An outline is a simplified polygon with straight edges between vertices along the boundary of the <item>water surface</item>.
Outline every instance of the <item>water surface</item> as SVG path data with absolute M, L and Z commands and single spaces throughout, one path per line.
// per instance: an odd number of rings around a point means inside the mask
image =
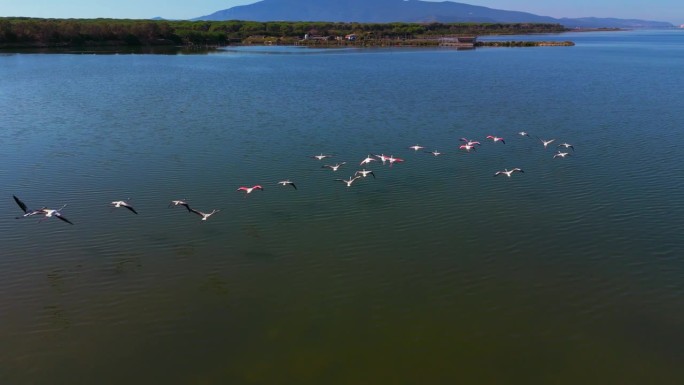
M 372 49 L 314 50 L 297 47 L 229 48 L 205 55 L 70 55 L 12 54 L 0 56 L 0 235 L 0 377 L 3 383 L 165 383 L 304 384 L 397 383 L 570 384 L 681 383 L 684 379 L 683 285 L 684 173 L 681 161 L 684 47 L 682 30 L 568 34 L 539 37 L 575 41 L 575 47 L 451 49 Z M 406 161 L 393 167 L 371 164 L 377 178 L 356 181 L 350 189 L 334 179 L 349 177 L 368 153 L 392 154 Z M 13 219 L 21 212 L 12 199 L 14 193 L 32 207 L 69 205 L 62 212 L 75 226 L 55 220 Z M 207 221 L 167 204 L 182 197 L 199 210 L 222 209 Z M 334 153 L 329 162 L 347 161 L 335 174 L 308 155 Z M 470 154 L 457 150 L 461 136 L 482 141 L 482 146 Z M 567 159 L 552 159 L 559 142 L 573 143 L 576 151 Z M 107 207 L 110 201 L 129 198 L 139 214 Z M 416 143 L 446 153 L 439 157 L 406 148 Z M 526 173 L 493 178 L 495 170 L 523 168 Z M 256 184 L 265 188 L 246 197 L 236 187 Z M 297 183 L 297 190 L 275 184 L 287 177 Z M 505 137 L 506 145 L 484 140 L 490 134 Z M 546 151 L 536 137 L 557 139 Z M 516 135 L 524 129 L 532 138 Z

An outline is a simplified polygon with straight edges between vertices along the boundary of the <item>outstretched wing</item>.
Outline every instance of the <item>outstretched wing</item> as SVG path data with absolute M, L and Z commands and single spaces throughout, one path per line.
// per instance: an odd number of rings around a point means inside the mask
M 24 202 L 22 202 L 19 198 L 14 195 L 13 196 L 13 197 L 16 203 L 17 203 L 24 213 L 27 213 L 28 210 L 27 207 Z
M 127 205 L 124 205 L 124 207 L 136 214 L 138 214 L 136 210 L 131 206 Z
M 55 216 L 59 219 L 72 225 L 74 224 L 66 218 L 64 217 L 63 217 L 61 213 L 57 212 L 56 214 L 55 212 Z

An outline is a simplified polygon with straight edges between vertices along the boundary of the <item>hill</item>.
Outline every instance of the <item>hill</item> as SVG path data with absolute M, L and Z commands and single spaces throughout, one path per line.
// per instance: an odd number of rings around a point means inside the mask
M 517 11 L 499 10 L 486 7 L 448 1 L 440 2 L 431 2 L 416 0 L 319 0 L 313 1 L 291 0 L 263 0 L 253 4 L 234 7 L 196 18 L 195 20 L 239 20 L 262 21 L 318 21 L 374 23 L 406 22 L 417 23 L 434 22 L 447 23 L 462 22 L 485 23 L 559 23 L 568 28 L 673 28 L 672 23 L 653 21 L 610 18 L 556 18 Z

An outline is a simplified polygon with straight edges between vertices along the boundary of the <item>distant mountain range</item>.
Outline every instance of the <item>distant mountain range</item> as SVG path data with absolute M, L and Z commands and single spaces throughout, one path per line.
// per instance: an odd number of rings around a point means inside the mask
M 515 11 L 501 10 L 448 1 L 434 2 L 414 0 L 263 0 L 253 4 L 234 7 L 196 18 L 195 20 L 231 20 L 268 21 L 314 21 L 380 23 L 397 22 L 414 22 L 419 23 L 430 22 L 519 23 L 557 23 L 569 28 L 673 28 L 672 23 L 646 20 L 589 17 L 583 18 L 556 18 Z

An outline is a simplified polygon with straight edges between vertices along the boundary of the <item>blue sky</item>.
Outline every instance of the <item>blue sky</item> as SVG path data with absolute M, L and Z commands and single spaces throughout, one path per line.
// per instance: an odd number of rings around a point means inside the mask
M 208 14 L 235 6 L 256 3 L 256 0 L 81 0 L 58 1 L 54 0 L 0 0 L 0 16 L 23 16 L 49 18 L 94 18 L 98 17 L 115 18 L 149 18 L 159 16 L 171 19 L 188 19 Z M 631 18 L 671 22 L 676 25 L 684 24 L 684 1 L 679 0 L 513 0 L 460 0 L 459 2 L 499 9 L 521 11 L 552 17 L 580 17 L 589 16 L 602 17 Z

